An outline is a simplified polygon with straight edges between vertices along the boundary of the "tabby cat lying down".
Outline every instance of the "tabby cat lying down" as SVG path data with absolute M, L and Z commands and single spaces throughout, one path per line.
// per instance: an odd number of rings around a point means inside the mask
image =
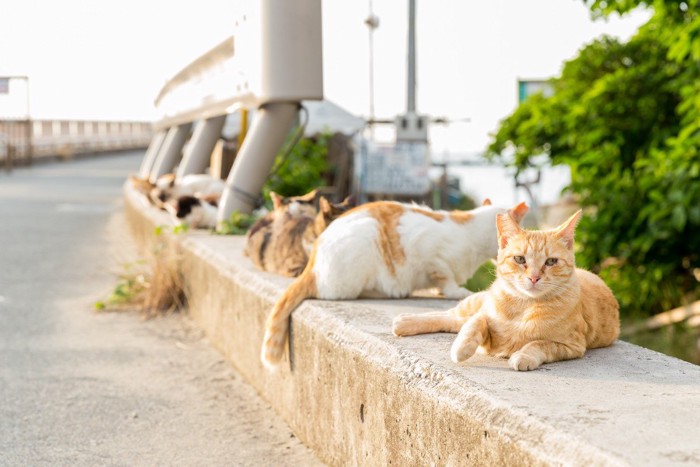
M 529 231 L 521 229 L 509 215 L 499 215 L 497 220 L 499 247 L 497 262 L 497 279 L 488 290 L 472 295 L 448 311 L 400 315 L 394 319 L 393 332 L 397 337 L 436 332 L 459 332 L 451 350 L 452 361 L 459 362 L 467 360 L 479 349 L 488 354 L 500 357 L 509 357 L 509 364 L 515 371 L 534 370 L 544 363 L 583 357 L 586 349 L 610 346 L 619 335 L 619 319 L 618 304 L 610 289 L 599 277 L 589 272 L 575 267 L 574 248 L 574 229 L 581 215 L 580 210 L 558 228 L 544 231 Z
M 305 195 L 286 198 L 270 192 L 273 203 L 273 210 L 254 224 L 248 233 L 244 252 L 259 269 L 292 277 L 298 276 L 306 266 L 313 243 L 332 221 L 352 207 L 354 203 L 351 197 L 346 198 L 342 203 L 332 204 L 323 197 L 319 198 L 319 211 L 315 210 L 314 203 L 317 192 L 313 191 Z
M 507 211 L 487 204 L 471 211 L 436 211 L 415 205 L 386 201 L 381 201 L 358 206 L 331 223 L 316 241 L 306 268 L 281 296 L 268 316 L 261 354 L 261 361 L 271 370 L 281 361 L 287 339 L 289 315 L 305 298 L 317 298 L 330 300 L 355 299 L 362 296 L 369 297 L 400 298 L 408 296 L 413 290 L 438 287 L 447 298 L 464 298 L 472 293 L 459 285 L 465 283 L 483 262 L 497 255 L 496 215 Z M 522 203 L 508 212 L 520 222 L 529 208 Z

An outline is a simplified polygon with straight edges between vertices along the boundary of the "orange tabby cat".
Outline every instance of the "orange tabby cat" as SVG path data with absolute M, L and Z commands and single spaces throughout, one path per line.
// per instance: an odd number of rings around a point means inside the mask
M 452 345 L 451 356 L 453 361 L 461 362 L 471 357 L 479 347 L 488 354 L 500 357 L 509 357 L 509 366 L 518 371 L 534 370 L 544 363 L 583 357 L 586 349 L 610 346 L 619 335 L 619 306 L 611 291 L 599 277 L 587 271 L 574 267 L 574 231 L 581 215 L 580 210 L 558 228 L 544 231 L 525 231 L 507 214 L 497 216 L 499 247 L 497 262 L 497 278 L 489 290 L 472 295 L 449 311 L 397 316 L 392 327 L 395 335 L 402 336 L 434 332 L 460 332 Z

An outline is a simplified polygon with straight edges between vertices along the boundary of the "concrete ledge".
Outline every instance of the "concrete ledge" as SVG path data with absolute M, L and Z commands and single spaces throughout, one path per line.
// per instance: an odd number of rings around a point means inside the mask
M 329 464 L 385 465 L 698 465 L 700 458 L 700 367 L 620 341 L 610 348 L 588 351 L 583 359 L 546 365 L 536 371 L 523 373 L 510 370 L 505 360 L 478 355 L 462 366 L 449 360 L 449 347 L 455 335 L 439 334 L 400 338 L 391 335 L 391 320 L 401 312 L 439 310 L 452 306 L 455 302 L 437 299 L 330 301 L 308 300 L 294 313 L 292 323 L 292 371 L 286 363 L 274 374 L 266 372 L 259 360 L 264 321 L 273 303 L 291 280 L 258 271 L 242 254 L 244 238 L 215 236 L 204 232 L 191 232 L 171 238 L 170 247 L 180 249 L 192 316 L 201 324 L 212 342 L 288 423 L 296 435 Z M 144 198 L 125 187 L 127 217 L 140 244 L 147 248 L 153 241 L 154 226 L 172 224 L 168 216 L 146 204 Z

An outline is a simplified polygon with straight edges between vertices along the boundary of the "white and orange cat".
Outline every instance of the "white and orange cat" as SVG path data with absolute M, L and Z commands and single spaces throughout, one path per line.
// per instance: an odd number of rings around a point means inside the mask
M 334 300 L 364 297 L 398 298 L 405 297 L 415 290 L 436 287 L 448 298 L 464 298 L 472 293 L 459 285 L 465 283 L 483 262 L 496 256 L 498 248 L 496 233 L 496 214 L 507 212 L 486 202 L 479 208 L 469 211 L 434 211 L 426 207 L 387 201 L 380 201 L 359 206 L 349 211 L 331 223 L 316 241 L 305 269 L 283 294 L 268 316 L 261 356 L 262 362 L 269 368 L 273 368 L 283 357 L 288 331 L 288 319 L 293 310 L 306 298 L 316 298 Z M 526 214 L 528 207 L 523 202 L 508 212 L 519 221 Z
M 499 248 L 497 260 L 497 278 L 488 290 L 470 296 L 448 311 L 401 315 L 395 318 L 393 325 L 394 335 L 401 336 L 438 332 L 459 332 L 450 352 L 453 361 L 462 362 L 474 355 L 478 348 L 489 355 L 509 358 L 510 367 L 519 371 L 534 370 L 544 363 L 583 357 L 586 349 L 610 346 L 619 335 L 619 305 L 611 291 L 599 277 L 587 271 L 575 267 L 574 248 L 574 231 L 582 213 L 578 211 L 558 228 L 544 231 L 529 231 L 521 229 L 509 215 L 498 215 L 497 222 Z

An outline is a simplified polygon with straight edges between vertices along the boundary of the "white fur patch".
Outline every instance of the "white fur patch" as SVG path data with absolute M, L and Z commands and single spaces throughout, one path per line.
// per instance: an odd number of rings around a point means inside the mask
M 497 255 L 496 215 L 507 211 L 493 206 L 484 206 L 471 211 L 473 218 L 467 222 L 456 223 L 449 219 L 449 212 L 439 211 L 445 218 L 439 222 L 426 215 L 412 211 L 413 206 L 405 204 L 397 228 L 402 248 L 405 254 L 405 261 L 394 265 L 395 274 L 388 269 L 379 247 L 380 240 L 377 221 L 366 208 L 355 211 L 334 221 L 319 238 L 314 269 L 317 279 L 318 299 L 355 299 L 364 292 L 377 293 L 390 297 L 404 297 L 417 289 L 428 288 L 433 285 L 433 277 L 444 277 L 456 287 L 466 282 L 483 262 Z

